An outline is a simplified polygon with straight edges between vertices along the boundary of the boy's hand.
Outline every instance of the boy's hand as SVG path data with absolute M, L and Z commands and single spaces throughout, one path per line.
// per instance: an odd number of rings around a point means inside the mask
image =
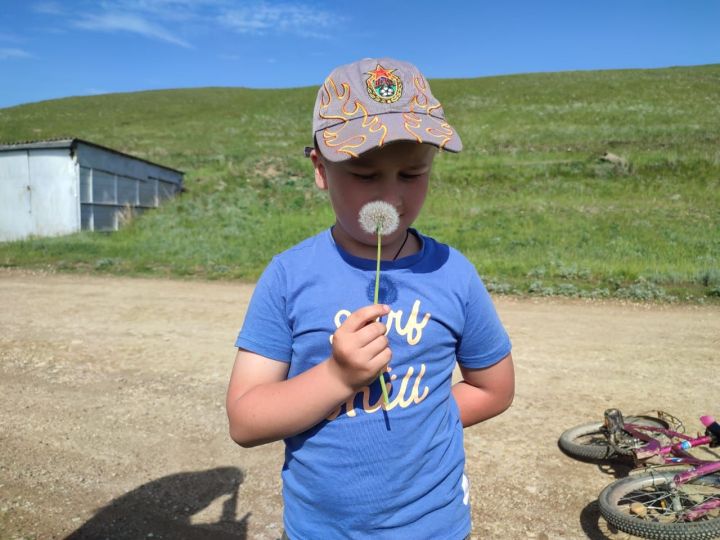
M 388 346 L 388 340 L 385 335 L 386 325 L 376 320 L 380 317 L 388 314 L 390 310 L 388 306 L 380 304 L 366 306 L 352 313 L 335 332 L 332 344 L 332 356 L 329 361 L 332 370 L 341 381 L 352 390 L 356 391 L 373 382 L 381 372 L 385 370 L 391 359 L 392 353 Z

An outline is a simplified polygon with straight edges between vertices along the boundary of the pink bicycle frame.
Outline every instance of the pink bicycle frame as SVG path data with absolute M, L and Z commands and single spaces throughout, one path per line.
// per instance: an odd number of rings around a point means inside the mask
M 635 451 L 636 459 L 640 461 L 656 456 L 662 457 L 666 463 L 685 463 L 692 466 L 686 470 L 678 473 L 672 478 L 672 487 L 677 486 L 714 473 L 720 471 L 720 461 L 704 461 L 690 455 L 686 451 L 695 447 L 707 445 L 715 442 L 715 437 L 707 435 L 695 438 L 660 428 L 651 429 L 666 435 L 682 438 L 680 442 L 666 446 L 661 446 L 660 442 L 640 432 L 636 432 L 631 426 L 627 426 L 630 433 L 642 440 L 646 440 L 647 444 Z M 685 513 L 684 518 L 688 521 L 697 520 L 712 510 L 720 507 L 720 498 L 702 503 Z M 715 423 L 714 418 L 704 415 L 701 420 L 704 425 L 708 427 Z

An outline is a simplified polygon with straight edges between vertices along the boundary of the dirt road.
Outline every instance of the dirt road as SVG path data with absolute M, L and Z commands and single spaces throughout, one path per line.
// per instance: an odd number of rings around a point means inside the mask
M 52 275 L 0 270 L 0 538 L 226 538 L 277 539 L 282 529 L 279 471 L 282 461 L 281 443 L 244 451 L 227 437 L 224 394 L 234 354 L 233 342 L 253 287 L 239 284 Z M 557 450 L 557 436 L 566 428 L 595 418 L 610 405 L 634 412 L 660 407 L 684 419 L 692 431 L 699 429 L 699 414 L 720 412 L 720 307 L 655 306 L 501 298 L 495 299 L 498 310 L 512 337 L 517 368 L 517 395 L 513 406 L 505 415 L 465 431 L 473 509 L 474 535 L 482 539 L 628 538 L 607 528 L 594 503 L 598 493 L 614 476 L 595 465 L 574 461 Z

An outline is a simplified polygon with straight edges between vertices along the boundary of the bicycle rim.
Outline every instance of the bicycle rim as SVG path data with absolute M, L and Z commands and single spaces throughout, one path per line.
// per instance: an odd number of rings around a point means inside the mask
M 703 504 L 720 501 L 720 472 L 695 479 L 688 483 L 673 488 L 672 480 L 677 471 L 658 472 L 649 470 L 647 473 L 625 478 L 612 483 L 602 491 L 598 500 L 601 514 L 611 524 L 621 531 L 638 536 L 658 540 L 708 540 L 720 537 L 720 507 L 705 513 L 694 521 L 687 521 L 687 513 Z

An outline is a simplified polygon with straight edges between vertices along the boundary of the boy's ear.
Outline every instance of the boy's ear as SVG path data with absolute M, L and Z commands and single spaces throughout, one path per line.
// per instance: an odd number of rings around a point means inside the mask
M 315 179 L 315 183 L 318 188 L 322 190 L 328 190 L 327 176 L 327 172 L 323 161 L 314 148 L 310 153 L 310 158 L 313 164 L 314 170 Z

